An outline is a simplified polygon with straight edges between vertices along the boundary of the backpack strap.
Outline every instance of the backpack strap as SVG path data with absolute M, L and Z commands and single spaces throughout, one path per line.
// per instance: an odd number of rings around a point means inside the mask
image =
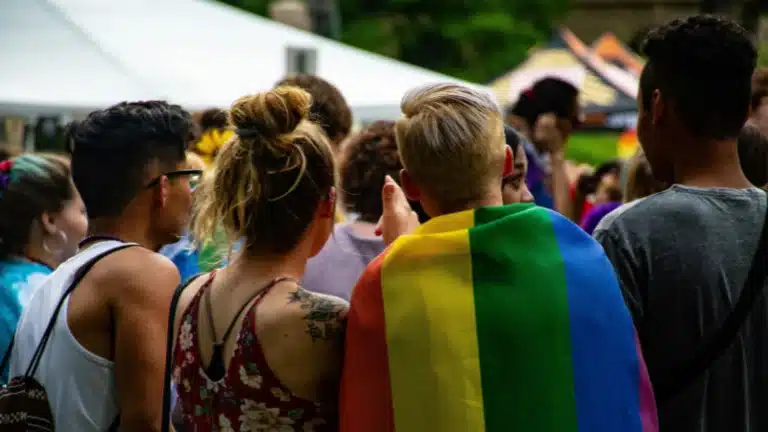
M 171 379 L 172 369 L 175 322 L 176 311 L 182 292 L 194 281 L 202 274 L 198 274 L 191 277 L 185 282 L 177 287 L 173 295 L 171 302 L 169 316 L 166 350 L 166 360 L 164 376 L 164 384 L 162 410 L 162 417 L 161 432 L 169 432 L 170 428 Z
M 670 400 L 703 374 L 730 348 L 764 290 L 765 282 L 768 275 L 768 267 L 766 261 L 768 254 L 768 208 L 756 252 L 752 261 L 747 278 L 737 302 L 717 332 L 703 345 L 697 355 L 654 382 L 654 391 L 657 401 L 660 405 Z
M 94 265 L 103 258 L 115 252 L 137 245 L 133 243 L 128 244 L 122 244 L 99 254 L 83 265 L 75 272 L 73 279 L 71 283 L 64 292 L 55 309 L 53 314 L 33 355 L 29 365 L 25 373 L 25 377 L 30 377 L 34 375 L 39 365 L 44 351 L 52 332 L 59 313 L 66 299 Z

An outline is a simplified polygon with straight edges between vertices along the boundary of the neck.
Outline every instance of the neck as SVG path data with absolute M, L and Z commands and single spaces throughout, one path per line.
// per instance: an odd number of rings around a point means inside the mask
M 499 206 L 503 205 L 503 199 L 501 193 L 501 185 L 498 185 L 493 191 L 478 199 L 454 205 L 443 206 L 439 206 L 439 210 L 433 217 L 441 215 L 453 213 L 485 207 Z M 427 206 L 422 200 L 422 205 L 427 209 Z M 432 214 L 428 212 L 431 217 Z
M 151 236 L 150 232 L 146 224 L 138 223 L 134 220 L 125 220 L 121 218 L 99 218 L 90 220 L 88 236 L 104 236 L 117 238 L 124 242 L 135 243 L 147 249 L 154 251 L 159 250 L 162 244 Z
M 25 252 L 24 258 L 30 261 L 45 265 L 51 269 L 55 269 L 60 263 L 58 258 L 53 254 L 45 251 L 45 249 L 40 245 L 36 244 L 34 245 L 30 244 L 27 248 Z
M 306 263 L 310 255 L 302 250 L 305 248 L 299 247 L 284 255 L 258 254 L 247 253 L 245 250 L 239 252 L 225 270 L 232 278 L 254 281 L 266 281 L 281 277 L 290 277 L 300 281 L 305 271 Z
M 718 140 L 705 143 L 695 142 L 688 147 L 695 150 L 681 152 L 683 156 L 674 163 L 674 182 L 682 185 L 698 187 L 745 188 L 752 186 L 743 173 L 739 159 L 736 138 L 727 140 Z

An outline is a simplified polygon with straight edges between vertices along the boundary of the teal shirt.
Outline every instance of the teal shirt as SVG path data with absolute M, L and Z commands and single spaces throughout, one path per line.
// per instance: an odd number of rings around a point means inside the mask
M 0 359 L 5 355 L 20 318 L 22 311 L 29 301 L 35 290 L 53 270 L 43 265 L 18 259 L 0 261 Z M 8 366 L 0 372 L 0 382 L 6 382 L 8 378 Z

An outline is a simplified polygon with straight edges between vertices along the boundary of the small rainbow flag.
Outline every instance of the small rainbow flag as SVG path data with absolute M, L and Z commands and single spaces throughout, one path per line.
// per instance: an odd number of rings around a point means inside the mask
M 624 132 L 619 138 L 617 142 L 617 154 L 620 159 L 627 159 L 633 156 L 639 146 L 639 143 L 636 131 L 637 130 L 631 129 Z
M 401 237 L 366 269 L 352 295 L 340 400 L 341 431 L 348 432 L 480 432 L 484 431 L 567 432 L 646 432 L 659 430 L 652 390 L 631 318 L 622 298 L 615 274 L 601 247 L 577 226 L 555 212 L 530 204 L 518 204 L 509 206 L 484 208 L 437 217 L 422 225 L 414 234 Z

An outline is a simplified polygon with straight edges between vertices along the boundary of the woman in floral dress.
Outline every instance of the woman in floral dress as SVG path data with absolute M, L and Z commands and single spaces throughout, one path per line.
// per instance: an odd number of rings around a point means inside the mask
M 185 431 L 326 431 L 337 429 L 336 404 L 341 365 L 344 323 L 348 306 L 342 299 L 307 292 L 296 282 L 302 279 L 307 260 L 321 249 L 332 231 L 335 205 L 334 166 L 328 141 L 318 126 L 307 119 L 312 97 L 298 88 L 286 87 L 236 100 L 230 111 L 230 120 L 237 136 L 220 151 L 215 172 L 201 184 L 192 226 L 197 239 L 209 239 L 219 227 L 223 227 L 232 243 L 242 238 L 244 244 L 226 267 L 192 280 L 183 293 L 177 311 L 173 377 Z

